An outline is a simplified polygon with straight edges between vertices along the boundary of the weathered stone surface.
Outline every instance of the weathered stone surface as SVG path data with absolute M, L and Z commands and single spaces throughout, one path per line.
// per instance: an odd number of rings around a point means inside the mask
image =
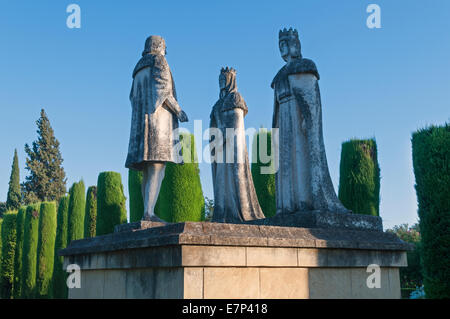
M 114 232 L 116 233 L 119 232 L 134 231 L 146 229 L 156 227 L 162 227 L 167 225 L 167 223 L 148 221 L 146 221 L 142 220 L 142 221 L 130 223 L 122 224 L 115 226 Z
M 247 224 L 292 227 L 319 228 L 332 228 L 347 229 L 362 230 L 381 231 L 383 230 L 382 219 L 377 216 L 364 215 L 349 213 L 322 211 L 302 211 L 300 212 L 285 214 L 278 214 L 273 217 L 258 220 L 248 221 Z
M 187 222 L 167 225 L 163 227 L 155 227 L 138 231 L 120 232 L 71 242 L 67 248 L 58 253 L 63 256 L 133 249 L 151 247 L 179 245 L 245 246 L 262 247 L 333 248 L 377 250 L 409 250 L 412 246 L 402 241 L 394 234 L 375 231 L 359 231 L 355 230 L 288 227 L 249 225 L 230 224 L 201 222 Z
M 293 266 L 297 266 L 297 248 L 285 248 L 263 247 L 247 247 L 246 250 L 246 266 L 262 266 L 275 267 L 282 266 L 286 267 Z
M 265 299 L 304 299 L 309 298 L 308 273 L 308 268 L 260 268 L 260 298 Z

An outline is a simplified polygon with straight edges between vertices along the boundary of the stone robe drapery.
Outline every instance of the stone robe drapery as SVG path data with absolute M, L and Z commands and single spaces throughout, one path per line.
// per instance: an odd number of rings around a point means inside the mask
M 214 105 L 211 115 L 210 128 L 219 128 L 223 136 L 223 152 L 219 152 L 215 149 L 212 156 L 212 171 L 214 191 L 214 207 L 213 222 L 237 223 L 245 221 L 264 218 L 264 215 L 259 204 L 254 187 L 252 176 L 250 169 L 245 137 L 244 117 L 247 113 L 247 107 L 245 102 L 241 95 L 234 90 L 231 90 Z M 227 140 L 226 131 L 227 128 L 235 129 L 235 135 L 232 140 Z M 233 154 L 228 153 L 227 146 L 233 142 Z M 227 162 L 227 156 L 232 161 Z
M 125 167 L 138 170 L 142 170 L 146 162 L 179 162 L 178 154 L 174 154 L 174 146 L 178 141 L 178 135 L 172 131 L 178 127 L 178 120 L 176 114 L 175 116 L 164 103 L 169 99 L 176 101 L 176 92 L 170 69 L 164 56 L 156 54 L 146 54 L 140 60 L 136 66 L 133 73 L 133 82 L 130 94 L 130 99 L 132 107 L 132 119 L 128 154 Z
M 313 61 L 306 59 L 296 59 L 285 65 L 278 73 L 271 84 L 275 94 L 274 103 L 273 128 L 279 128 L 279 169 L 276 175 L 276 199 L 277 213 L 286 213 L 309 210 L 320 210 L 348 212 L 338 199 L 334 190 L 328 168 L 323 138 L 322 125 L 322 109 L 318 83 L 319 75 Z

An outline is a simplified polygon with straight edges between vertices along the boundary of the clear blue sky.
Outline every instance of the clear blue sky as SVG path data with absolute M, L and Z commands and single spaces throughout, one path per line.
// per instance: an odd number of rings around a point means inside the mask
M 386 228 L 403 222 L 414 223 L 417 219 L 417 208 L 412 167 L 410 138 L 413 131 L 429 124 L 442 124 L 450 118 L 450 0 L 420 1 L 317 1 L 112 1 L 47 1 L 2 0 L 0 7 L 0 200 L 5 201 L 14 148 L 18 148 L 22 180 L 26 174 L 24 144 L 32 142 L 36 137 L 35 121 L 42 107 L 46 109 L 60 144 L 69 184 L 83 178 L 87 185 L 95 185 L 99 172 L 109 170 L 121 172 L 126 187 L 128 174 L 124 166 L 128 144 L 131 111 L 128 97 L 131 84 L 131 73 L 141 54 L 146 36 L 161 35 L 166 39 L 168 50 L 167 60 L 173 72 L 180 104 L 192 120 L 185 126 L 191 130 L 194 119 L 202 120 L 207 125 L 211 108 L 218 96 L 218 77 L 221 66 L 231 66 L 238 70 L 238 87 L 249 105 L 246 127 L 271 126 L 273 92 L 270 86 L 271 80 L 283 63 L 278 51 L 278 29 L 293 26 L 299 30 L 303 55 L 316 61 L 321 77 L 320 84 L 322 99 L 325 143 L 330 170 L 336 190 L 338 185 L 340 149 L 343 141 L 350 138 L 377 137 L 382 178 L 381 187 L 381 214 Z M 381 8 L 382 29 L 367 29 L 366 24 L 366 6 L 376 2 Z M 80 5 L 82 17 L 81 29 L 67 29 L 66 24 L 66 8 L 71 2 Z M 204 195 L 212 197 L 211 174 L 209 164 L 200 164 Z

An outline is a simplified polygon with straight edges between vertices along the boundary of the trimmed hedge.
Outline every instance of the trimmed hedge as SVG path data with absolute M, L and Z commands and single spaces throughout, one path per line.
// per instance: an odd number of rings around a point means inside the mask
M 68 290 L 66 282 L 67 277 L 67 273 L 63 268 L 63 257 L 57 255 L 58 251 L 67 247 L 68 243 L 68 223 L 69 201 L 69 195 L 60 199 L 58 207 L 57 220 L 57 227 L 56 231 L 54 259 L 53 278 L 53 298 L 63 299 L 67 299 L 68 295 Z
M 84 237 L 85 204 L 86 206 L 85 197 L 85 185 L 82 179 L 80 182 L 73 184 L 69 191 L 70 195 L 69 205 L 68 232 L 68 243 L 74 240 L 83 239 Z
M 52 286 L 51 288 L 53 274 L 54 260 L 54 251 L 57 222 L 56 205 L 54 202 L 43 202 L 40 207 L 39 230 L 38 240 L 37 259 L 36 290 L 36 297 L 42 299 L 48 299 L 52 297 Z
M 16 243 L 16 228 L 17 212 L 11 211 L 3 215 L 3 222 L 1 231 L 2 251 L 2 264 L 0 274 L 0 295 L 2 299 L 11 299 L 13 290 L 14 272 L 14 259 Z
M 90 238 L 96 236 L 96 230 L 97 208 L 97 187 L 95 186 L 88 187 L 86 203 L 85 220 L 84 224 L 85 228 L 84 233 L 84 238 Z
M 276 213 L 275 186 L 275 174 L 261 174 L 261 167 L 270 167 L 271 163 L 263 163 L 259 153 L 260 151 L 260 140 L 267 140 L 267 153 L 263 156 L 270 156 L 271 152 L 271 132 L 261 128 L 258 133 L 254 137 L 252 145 L 252 156 L 251 171 L 255 189 L 261 209 L 266 217 L 273 217 Z M 256 155 L 256 160 L 253 159 Z
M 141 220 L 143 216 L 144 208 L 144 204 L 142 194 L 142 187 L 143 175 L 142 171 L 139 171 L 131 169 L 130 168 L 128 176 L 129 201 L 130 222 L 137 222 Z
M 1 232 L 3 220 L 4 219 L 0 218 L 0 272 L 1 272 L 2 256 L 2 247 Z
M 182 147 L 182 152 L 184 163 L 183 165 L 168 162 L 166 166 L 164 179 L 161 186 L 161 190 L 155 208 L 155 214 L 165 221 L 170 222 L 201 221 L 205 219 L 205 203 L 200 180 L 198 164 L 196 160 L 195 143 L 193 134 L 180 134 L 180 140 Z
M 16 223 L 16 247 L 14 259 L 14 273 L 13 294 L 13 298 L 17 299 L 21 298 L 22 278 L 22 269 L 23 253 L 24 231 L 24 226 L 26 214 L 26 207 L 21 207 L 18 212 Z
M 339 187 L 338 197 L 345 207 L 353 211 L 353 213 L 379 216 L 380 194 L 380 170 L 377 157 L 377 145 L 375 139 L 360 140 L 356 139 L 352 139 L 342 144 Z
M 450 298 L 450 198 L 449 194 L 450 186 L 450 126 L 447 122 L 444 126 L 433 126 L 419 130 L 412 134 L 412 151 L 413 165 L 416 183 L 415 188 L 417 193 L 419 222 L 422 237 L 421 250 L 421 259 L 423 264 L 425 293 L 427 298 Z
M 30 299 L 35 297 L 36 289 L 36 280 L 37 258 L 38 233 L 39 227 L 39 218 L 40 204 L 33 204 L 27 207 L 24 228 L 23 256 L 22 267 L 22 298 Z
M 123 192 L 123 187 L 120 173 L 114 172 L 103 172 L 99 174 L 97 186 L 98 193 L 97 202 L 97 215 L 96 232 L 97 236 L 112 233 L 114 232 L 114 227 L 120 224 L 127 223 L 127 215 L 125 205 L 126 199 Z

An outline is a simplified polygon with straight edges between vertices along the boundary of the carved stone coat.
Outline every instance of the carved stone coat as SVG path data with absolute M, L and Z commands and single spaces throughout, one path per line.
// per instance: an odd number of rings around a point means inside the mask
M 166 99 L 174 99 L 176 102 L 176 94 L 175 87 L 170 69 L 164 56 L 162 55 L 148 54 L 143 56 L 136 66 L 133 73 L 133 82 L 130 94 L 130 99 L 132 107 L 132 119 L 128 154 L 125 167 L 141 170 L 146 162 L 177 162 L 176 155 L 173 151 L 175 145 L 178 141 L 178 135 L 172 131 L 178 127 L 178 120 L 175 114 L 173 114 L 165 104 Z

